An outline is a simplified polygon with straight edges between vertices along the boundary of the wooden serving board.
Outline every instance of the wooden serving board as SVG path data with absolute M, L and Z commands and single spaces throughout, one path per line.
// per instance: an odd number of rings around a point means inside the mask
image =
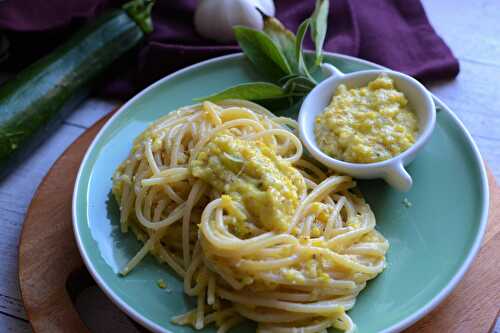
M 71 209 L 74 182 L 82 159 L 92 140 L 109 117 L 103 118 L 76 140 L 55 163 L 45 177 L 38 189 L 31 203 L 24 223 L 19 246 L 19 280 L 22 297 L 30 323 L 36 333 L 89 333 L 88 329 L 79 317 L 73 302 L 75 293 L 93 283 L 85 269 L 73 237 Z M 500 308 L 500 189 L 496 184 L 491 172 L 488 172 L 491 202 L 488 228 L 480 251 L 473 264 L 463 279 L 449 297 L 431 313 L 405 332 L 487 332 L 492 329 L 493 323 Z

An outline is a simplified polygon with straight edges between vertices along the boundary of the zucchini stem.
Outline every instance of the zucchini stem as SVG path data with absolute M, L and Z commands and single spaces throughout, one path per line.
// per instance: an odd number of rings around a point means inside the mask
M 123 5 L 122 7 L 127 13 L 137 24 L 143 31 L 145 34 L 153 32 L 153 25 L 151 17 L 151 11 L 155 0 L 132 0 Z

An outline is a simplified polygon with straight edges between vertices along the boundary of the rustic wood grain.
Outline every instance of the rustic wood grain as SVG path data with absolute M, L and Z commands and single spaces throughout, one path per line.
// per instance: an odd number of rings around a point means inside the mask
M 497 314 L 497 318 L 495 322 L 492 325 L 489 331 L 489 333 L 500 333 L 500 310 Z
M 499 55 L 500 45 L 499 4 L 498 0 L 483 0 L 465 1 L 443 0 L 438 1 L 432 0 L 422 0 L 428 16 L 435 29 L 445 40 L 460 60 L 496 66 L 500 66 L 500 59 Z
M 441 35 L 460 61 L 460 74 L 456 80 L 435 84 L 430 86 L 431 91 L 445 102 L 459 117 L 464 123 L 474 138 L 497 180 L 500 179 L 500 80 L 500 23 L 500 1 L 494 0 L 459 1 L 449 0 L 422 0 L 428 16 L 436 31 Z
M 25 321 L 12 317 L 0 313 L 0 332 L 5 333 L 9 332 L 16 333 L 26 333 L 31 332 L 31 329 L 29 323 Z
M 24 225 L 19 250 L 19 277 L 23 299 L 29 319 L 36 333 L 89 332 L 79 317 L 69 297 L 65 286 L 69 274 L 83 265 L 74 242 L 71 221 L 71 195 L 77 170 L 87 147 L 107 118 L 103 118 L 75 141 L 54 165 L 42 182 L 31 204 Z M 500 190 L 495 184 L 494 178 L 489 171 L 492 210 L 484 244 L 472 267 L 454 292 L 431 314 L 420 321 L 406 332 L 431 332 L 442 331 L 485 332 L 491 326 L 500 307 L 500 270 L 495 270 L 491 267 L 500 267 L 500 222 Z
M 115 101 L 107 101 L 95 99 L 89 99 L 83 103 L 78 108 L 52 136 L 7 178 L 0 181 L 0 222 L 2 226 L 0 230 L 0 261 L 2 265 L 0 272 L 0 312 L 12 317 L 15 322 L 17 317 L 21 321 L 27 319 L 20 295 L 17 275 L 18 269 L 18 249 L 19 237 L 27 209 L 36 190 L 42 179 L 52 165 L 70 144 L 83 133 L 85 129 L 111 111 L 119 104 Z M 0 322 L 0 332 L 4 332 L 4 326 Z
M 49 168 L 70 143 L 78 137 L 85 129 L 64 125 L 32 156 L 12 174 L 0 183 L 0 261 L 2 265 L 0 272 L 0 310 L 10 315 L 26 319 L 22 303 L 20 300 L 17 276 L 18 269 L 17 264 L 19 236 L 26 211 L 39 183 Z
M 85 110 L 85 112 L 75 112 L 70 115 L 66 120 L 66 124 L 75 126 L 83 128 L 88 128 L 95 124 L 99 120 L 110 112 L 118 106 L 122 104 L 122 102 L 110 100 L 93 99 L 89 99 L 84 101 L 80 107 L 81 110 Z
M 71 300 L 66 287 L 66 283 L 70 274 L 83 266 L 73 235 L 71 210 L 72 194 L 77 172 L 85 151 L 99 130 L 108 118 L 104 117 L 74 142 L 56 162 L 40 185 L 28 210 L 22 231 L 19 249 L 19 279 L 22 297 L 28 317 L 34 330 L 38 332 L 89 332 L 76 311 Z

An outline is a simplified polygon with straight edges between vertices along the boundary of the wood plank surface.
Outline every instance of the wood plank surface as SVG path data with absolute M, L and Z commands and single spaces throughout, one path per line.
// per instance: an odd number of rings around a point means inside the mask
M 500 23 L 500 0 L 459 1 L 449 0 L 422 0 L 433 25 L 459 58 L 461 66 L 461 73 L 455 81 L 431 85 L 430 89 L 454 110 L 472 134 L 496 178 L 500 180 Z M 12 322 L 19 321 L 21 326 L 14 332 L 24 332 L 22 327 L 26 327 L 24 310 L 20 298 L 17 280 L 17 242 L 26 210 L 39 183 L 51 165 L 70 143 L 99 118 L 111 110 L 117 102 L 91 99 L 80 106 L 61 128 L 29 159 L 22 164 L 16 172 L 0 183 L 0 218 L 3 228 L 0 228 L 0 261 L 2 265 L 0 272 L 0 332 L 12 330 Z M 500 333 L 500 322 L 495 332 Z M 2 317 L 2 313 L 8 314 Z
M 17 276 L 17 251 L 19 236 L 26 210 L 39 183 L 49 168 L 70 143 L 74 141 L 85 129 L 64 125 L 30 158 L 5 180 L 0 183 L 0 218 L 2 225 L 0 229 L 0 262 L 4 264 L 0 270 L 0 310 L 10 315 L 26 319 L 19 295 Z
M 431 85 L 430 89 L 452 109 L 464 123 L 473 136 L 496 178 L 500 180 L 500 23 L 500 1 L 492 0 L 456 1 L 452 0 L 422 0 L 428 16 L 436 31 L 441 35 L 460 61 L 460 73 L 456 80 Z
M 77 139 L 53 165 L 37 190 L 35 196 L 30 205 L 22 231 L 19 249 L 19 278 L 23 300 L 30 323 L 37 332 L 76 332 L 80 333 L 89 332 L 74 307 L 68 285 L 69 278 L 82 268 L 83 263 L 73 237 L 72 218 L 72 191 L 80 163 L 87 148 L 99 130 L 104 124 L 108 118 L 103 118 Z
M 0 313 L 0 332 L 5 333 L 25 333 L 32 332 L 31 328 L 28 322 L 24 320 L 20 320 L 16 318 Z

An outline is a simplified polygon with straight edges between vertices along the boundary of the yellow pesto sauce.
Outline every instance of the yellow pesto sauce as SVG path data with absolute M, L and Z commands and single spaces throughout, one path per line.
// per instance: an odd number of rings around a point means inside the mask
M 338 86 L 330 104 L 315 120 L 315 135 L 318 146 L 325 153 L 333 157 L 347 162 L 360 163 L 371 163 L 386 160 L 403 152 L 415 143 L 418 132 L 418 120 L 414 112 L 410 108 L 404 94 L 396 89 L 392 79 L 388 76 L 383 74 L 363 88 L 348 89 L 344 84 Z
M 266 231 L 283 231 L 287 229 L 291 218 L 299 204 L 301 193 L 305 193 L 305 183 L 299 172 L 287 161 L 278 156 L 272 148 L 262 141 L 251 141 L 243 140 L 225 132 L 214 137 L 197 155 L 190 165 L 193 176 L 200 178 L 211 185 L 219 191 L 230 196 L 231 199 L 242 204 L 258 226 Z M 244 229 L 241 225 L 236 230 L 238 236 L 243 236 Z M 228 200 L 227 196 L 223 196 L 223 202 Z

